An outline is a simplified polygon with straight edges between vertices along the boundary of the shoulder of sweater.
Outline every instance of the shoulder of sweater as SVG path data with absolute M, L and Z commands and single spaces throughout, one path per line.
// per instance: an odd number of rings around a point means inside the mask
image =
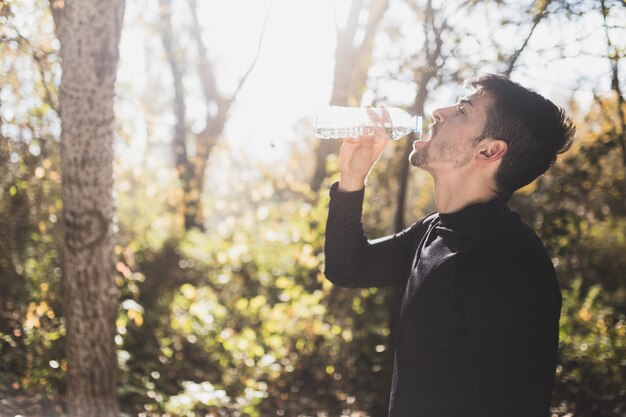
M 407 233 L 411 234 L 415 236 L 419 236 L 425 234 L 432 226 L 436 225 L 439 219 L 438 213 L 435 212 L 428 215 L 419 220 L 413 224 L 403 231 L 403 233 Z
M 503 267 L 514 269 L 522 268 L 526 269 L 545 268 L 552 269 L 552 264 L 547 251 L 541 240 L 530 226 L 523 222 L 517 214 L 511 214 L 495 232 L 476 243 L 467 253 L 467 258 L 479 264 Z

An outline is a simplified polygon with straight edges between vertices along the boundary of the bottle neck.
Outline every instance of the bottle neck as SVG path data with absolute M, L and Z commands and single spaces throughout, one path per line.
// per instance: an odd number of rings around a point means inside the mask
M 423 118 L 420 116 L 414 116 L 411 118 L 411 122 L 412 128 L 415 133 L 418 137 L 421 137 L 422 129 Z

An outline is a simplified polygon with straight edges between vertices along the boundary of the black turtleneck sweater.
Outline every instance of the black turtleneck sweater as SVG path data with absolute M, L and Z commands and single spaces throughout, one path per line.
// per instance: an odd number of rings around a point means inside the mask
M 350 288 L 401 286 L 403 293 L 399 321 L 396 331 L 396 348 L 389 411 L 390 417 L 547 417 L 549 413 L 557 354 L 561 296 L 554 269 L 545 248 L 532 230 L 499 199 L 466 207 L 455 213 L 430 215 L 400 233 L 369 242 L 363 231 L 361 216 L 364 191 L 339 192 L 335 183 L 331 188 L 325 247 L 327 278 L 336 285 Z

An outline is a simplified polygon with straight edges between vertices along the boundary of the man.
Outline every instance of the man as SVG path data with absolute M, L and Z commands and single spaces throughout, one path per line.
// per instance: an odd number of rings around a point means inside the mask
M 332 186 L 325 245 L 327 278 L 339 287 L 368 287 L 402 286 L 402 294 L 389 411 L 390 417 L 546 417 L 549 413 L 557 354 L 561 295 L 551 259 L 537 236 L 506 204 L 513 192 L 545 172 L 556 161 L 556 155 L 568 149 L 573 139 L 574 126 L 562 110 L 541 96 L 501 76 L 488 74 L 469 80 L 466 84 L 474 91 L 453 105 L 435 110 L 428 140 L 414 142 L 410 162 L 432 174 L 437 211 L 398 234 L 373 241 L 366 240 L 360 219 L 366 178 L 387 143 L 382 119 L 371 112 L 372 119 L 377 125 L 376 134 L 344 140 L 340 155 L 340 181 Z

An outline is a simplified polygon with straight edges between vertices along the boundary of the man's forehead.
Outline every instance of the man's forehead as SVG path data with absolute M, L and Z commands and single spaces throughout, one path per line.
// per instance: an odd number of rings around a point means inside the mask
M 483 89 L 477 89 L 466 95 L 461 97 L 460 100 L 466 102 L 470 102 L 473 107 L 484 107 L 490 104 L 492 100 L 491 94 L 487 91 Z
M 472 98 L 488 98 L 490 95 L 488 91 L 482 88 L 478 88 L 478 89 L 471 90 L 465 97 Z

